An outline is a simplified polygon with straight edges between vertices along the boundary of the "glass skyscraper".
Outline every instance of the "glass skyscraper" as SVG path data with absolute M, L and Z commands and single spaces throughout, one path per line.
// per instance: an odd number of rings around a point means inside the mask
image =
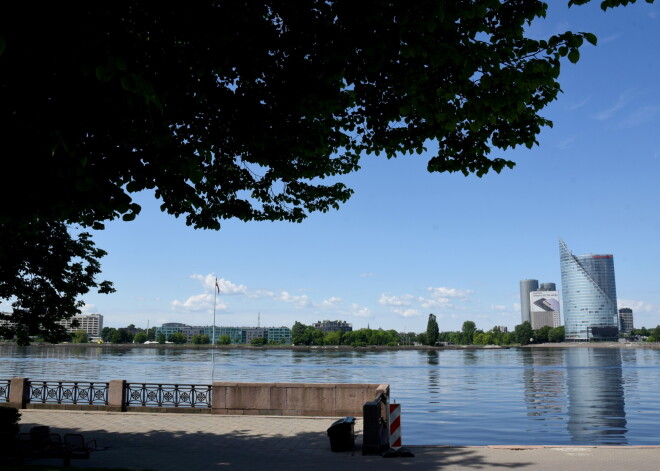
M 573 255 L 562 240 L 560 240 L 560 256 L 563 297 L 563 307 L 565 326 L 565 340 L 570 341 L 613 340 L 618 339 L 618 317 L 615 278 L 612 255 Z

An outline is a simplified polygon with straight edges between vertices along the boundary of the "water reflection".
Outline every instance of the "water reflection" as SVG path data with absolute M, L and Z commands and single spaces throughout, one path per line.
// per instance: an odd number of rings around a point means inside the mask
M 622 374 L 621 351 L 617 349 L 600 348 L 596 349 L 586 348 L 566 348 L 567 384 L 569 405 L 568 410 L 568 423 L 567 427 L 573 443 L 625 445 L 629 443 L 626 437 L 627 427 Z
M 525 401 L 527 409 L 527 415 L 531 417 L 553 419 L 562 415 L 566 408 L 564 376 L 564 349 L 544 349 L 534 348 L 523 350 L 523 379 L 525 387 Z

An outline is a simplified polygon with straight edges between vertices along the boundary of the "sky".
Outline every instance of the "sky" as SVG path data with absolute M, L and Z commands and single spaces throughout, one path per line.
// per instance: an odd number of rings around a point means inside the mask
M 547 18 L 529 27 L 531 36 L 542 37 L 568 30 L 590 32 L 598 35 L 598 46 L 584 45 L 577 65 L 564 61 L 560 78 L 563 94 L 541 114 L 555 123 L 540 134 L 538 148 L 509 150 L 501 156 L 516 161 L 514 169 L 479 177 L 459 174 L 431 174 L 426 171 L 427 154 L 393 158 L 365 156 L 360 171 L 342 179 L 356 194 L 336 212 L 313 214 L 304 223 L 224 221 L 221 231 L 193 230 L 182 220 L 160 212 L 158 202 L 148 194 L 137 195 L 143 213 L 133 222 L 113 221 L 94 234 L 95 243 L 109 253 L 102 261 L 102 278 L 113 281 L 117 292 L 110 295 L 86 294 L 84 313 L 103 313 L 105 326 L 120 327 L 130 324 L 145 328 L 172 321 L 195 325 L 212 325 L 215 311 L 216 326 L 292 326 L 296 320 L 308 325 L 321 320 L 346 320 L 356 329 L 368 327 L 424 332 L 430 312 L 435 314 L 441 331 L 460 330 L 464 320 L 474 321 L 479 329 L 488 330 L 497 325 L 512 329 L 521 322 L 519 280 L 531 278 L 561 286 L 558 239 L 562 238 L 574 254 L 613 254 L 619 306 L 633 308 L 635 327 L 655 327 L 660 321 L 660 108 L 660 5 L 640 3 L 602 13 L 598 2 L 568 9 L 565 1 L 551 0 Z M 215 278 L 221 293 L 214 299 Z

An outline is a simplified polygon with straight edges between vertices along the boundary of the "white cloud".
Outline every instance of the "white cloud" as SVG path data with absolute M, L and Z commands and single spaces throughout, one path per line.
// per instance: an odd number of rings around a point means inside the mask
M 590 100 L 592 96 L 590 96 L 578 102 L 568 106 L 568 110 L 573 111 L 578 109 L 582 107 L 587 104 Z
M 436 307 L 441 308 L 449 308 L 454 307 L 449 298 L 440 297 L 432 298 L 432 299 L 420 297 L 419 301 L 422 307 L 427 308 L 432 308 Z
M 379 304 L 388 306 L 392 307 L 397 306 L 408 306 L 411 304 L 411 300 L 414 299 L 411 295 L 396 296 L 382 293 L 378 301 Z
M 97 313 L 97 307 L 93 304 L 86 303 L 81 309 L 82 314 L 88 314 Z
M 631 89 L 625 91 L 620 95 L 615 103 L 609 108 L 598 113 L 593 116 L 596 120 L 602 121 L 607 120 L 633 100 L 638 94 L 638 93 Z
M 427 291 L 431 292 L 431 296 L 434 297 L 460 298 L 464 299 L 475 291 L 464 289 L 459 289 L 443 287 L 428 287 Z
M 359 276 L 364 278 L 365 277 L 373 277 L 374 275 L 374 273 L 360 273 L 360 275 Z
M 414 309 L 393 308 L 392 311 L 402 317 L 406 318 L 417 317 L 420 315 L 418 310 Z
M 556 147 L 560 150 L 566 150 L 572 147 L 573 144 L 576 140 L 576 136 L 572 136 L 557 143 Z
M 362 307 L 356 304 L 352 304 L 351 306 L 350 315 L 357 317 L 372 317 L 372 314 L 369 308 L 365 307 Z
M 643 301 L 630 300 L 622 299 L 618 299 L 618 308 L 629 308 L 633 310 L 633 316 L 637 312 L 653 312 L 657 309 L 655 305 L 648 304 Z
M 624 120 L 618 124 L 617 128 L 632 128 L 646 123 L 652 120 L 657 113 L 658 109 L 657 107 L 648 105 L 640 108 L 634 111 Z
M 294 304 L 297 308 L 304 308 L 313 307 L 313 304 L 307 295 L 290 295 L 287 291 L 283 291 L 275 298 L 285 302 Z
M 441 308 L 449 308 L 454 307 L 450 299 L 465 299 L 474 291 L 465 289 L 459 289 L 443 287 L 428 287 L 427 289 L 430 293 L 430 297 L 428 298 L 421 297 L 418 299 L 423 308 L 429 308 L 438 307 Z
M 212 311 L 214 298 L 212 294 L 206 293 L 191 296 L 183 302 L 176 300 L 172 301 L 171 305 L 174 310 L 189 312 L 208 312 Z M 216 303 L 216 310 L 224 310 L 227 306 L 219 300 Z
M 325 308 L 332 309 L 336 309 L 340 308 L 343 303 L 342 299 L 338 297 L 331 297 L 321 302 L 321 306 Z
M 276 297 L 276 293 L 272 291 L 264 290 L 256 290 L 254 291 L 249 291 L 247 294 L 248 297 L 256 299 L 267 297 L 274 298 Z
M 503 305 L 491 305 L 491 309 L 493 310 L 502 312 L 507 310 L 507 307 Z
M 603 38 L 599 37 L 598 40 L 598 44 L 601 45 L 616 41 L 617 40 L 621 37 L 621 33 L 616 33 L 609 36 Z
M 246 295 L 248 294 L 248 288 L 244 285 L 237 285 L 226 279 L 222 278 L 217 279 L 218 286 L 220 290 L 220 294 L 229 295 L 241 294 Z M 215 288 L 216 277 L 212 272 L 211 274 L 206 275 L 196 274 L 190 276 L 192 278 L 200 281 L 205 290 L 212 292 Z

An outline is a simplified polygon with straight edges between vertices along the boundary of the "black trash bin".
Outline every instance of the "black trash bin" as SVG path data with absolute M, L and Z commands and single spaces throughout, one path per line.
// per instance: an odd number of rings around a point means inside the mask
M 355 445 L 355 437 L 354 433 L 355 417 L 346 417 L 336 421 L 328 428 L 327 433 L 330 439 L 331 449 L 333 452 L 352 451 Z

